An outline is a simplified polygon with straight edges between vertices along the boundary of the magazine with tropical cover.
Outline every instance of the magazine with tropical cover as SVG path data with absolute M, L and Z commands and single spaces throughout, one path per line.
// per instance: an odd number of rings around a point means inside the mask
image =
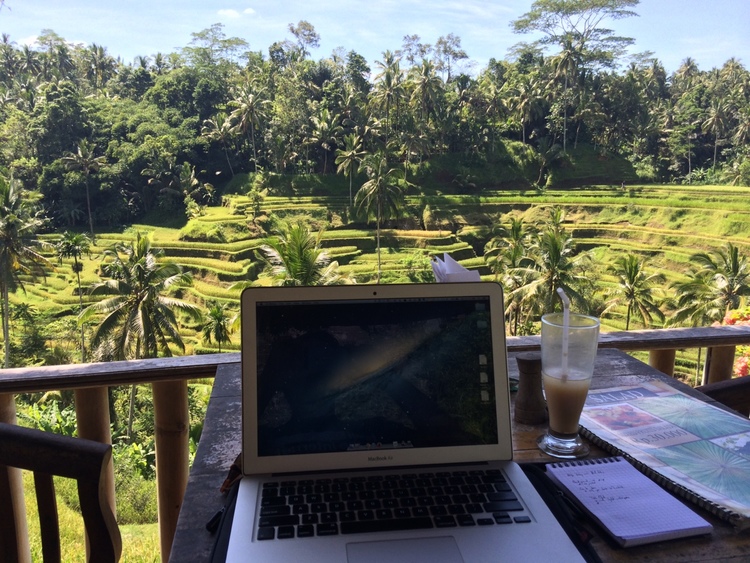
M 580 421 L 582 434 L 604 449 L 626 457 L 638 468 L 664 486 L 741 528 L 750 527 L 750 420 L 723 410 L 679 391 L 665 382 L 654 380 L 636 385 L 590 390 Z

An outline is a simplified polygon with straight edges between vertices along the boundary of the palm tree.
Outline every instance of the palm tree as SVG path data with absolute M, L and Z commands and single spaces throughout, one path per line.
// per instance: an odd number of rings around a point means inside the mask
M 207 318 L 205 323 L 202 327 L 202 332 L 203 340 L 209 343 L 213 340 L 217 342 L 218 346 L 218 352 L 221 353 L 221 347 L 223 342 L 230 343 L 232 330 L 230 317 L 227 316 L 227 303 L 221 304 L 217 302 L 213 302 L 209 308 Z
M 750 294 L 750 272 L 746 257 L 739 254 L 739 250 L 731 243 L 727 243 L 724 249 L 717 250 L 710 254 L 704 252 L 693 254 L 691 260 L 692 266 L 688 279 L 671 284 L 676 292 L 675 312 L 670 320 L 670 324 L 679 324 L 688 323 L 692 326 L 705 326 L 722 320 L 729 310 L 739 308 L 742 300 Z M 700 348 L 698 354 L 698 370 L 700 365 Z
M 234 99 L 229 102 L 229 105 L 235 108 L 230 115 L 230 119 L 235 123 L 234 128 L 247 136 L 249 129 L 249 139 L 252 145 L 254 166 L 257 168 L 258 164 L 255 134 L 256 128 L 260 126 L 261 122 L 266 116 L 266 107 L 272 102 L 262 97 L 265 92 L 263 88 L 254 90 L 250 84 L 246 84 L 237 89 L 234 95 Z
M 89 176 L 91 172 L 97 173 L 106 163 L 106 158 L 103 156 L 95 156 L 95 146 L 84 138 L 78 145 L 77 149 L 77 153 L 69 153 L 61 159 L 68 170 L 76 170 L 84 174 L 88 215 L 92 243 L 95 240 L 91 208 L 89 181 Z
M 569 82 L 571 78 L 575 81 L 576 73 L 579 62 L 578 52 L 573 46 L 570 38 L 565 38 L 563 45 L 563 50 L 552 60 L 555 67 L 555 78 L 564 77 L 564 85 L 563 100 L 567 102 L 563 106 L 564 118 L 562 152 L 567 155 L 567 135 L 568 107 L 567 103 Z
M 697 266 L 699 275 L 704 276 L 710 281 L 715 300 L 723 305 L 724 309 L 717 320 L 723 318 L 729 310 L 739 308 L 743 297 L 750 295 L 750 268 L 746 256 L 740 254 L 738 248 L 731 243 L 727 243 L 723 249 L 716 250 L 711 253 L 699 252 L 691 256 L 691 262 Z
M 323 174 L 327 173 L 327 158 L 328 154 L 336 145 L 339 141 L 343 129 L 339 124 L 339 114 L 331 114 L 327 108 L 322 108 L 317 115 L 311 116 L 311 120 L 313 127 L 311 138 L 311 142 L 315 144 L 319 144 L 323 150 L 324 160 Z
M 82 290 L 80 274 L 83 269 L 83 264 L 79 261 L 81 257 L 89 252 L 91 244 L 89 237 L 83 233 L 77 233 L 66 231 L 55 246 L 58 257 L 61 263 L 64 258 L 73 258 L 73 270 L 77 277 L 77 282 L 79 302 L 79 315 L 83 308 Z M 85 351 L 84 326 L 81 324 L 81 361 L 85 363 Z
M 539 175 L 537 181 L 538 188 L 543 188 L 545 184 L 543 181 L 545 177 L 545 172 L 555 163 L 563 158 L 564 151 L 559 144 L 551 141 L 549 136 L 545 136 L 539 140 L 537 150 L 539 166 Z
M 515 89 L 515 94 L 511 100 L 512 111 L 516 114 L 522 130 L 522 140 L 525 144 L 527 140 L 526 127 L 543 114 L 542 97 L 542 91 L 538 81 L 535 77 L 530 77 L 525 75 L 520 77 L 517 85 Z
M 613 296 L 608 302 L 607 306 L 602 313 L 603 315 L 626 303 L 626 323 L 625 330 L 628 331 L 632 313 L 637 314 L 647 328 L 655 317 L 662 322 L 665 317 L 654 300 L 654 290 L 666 280 L 662 273 L 646 274 L 643 262 L 634 253 L 623 256 L 619 256 L 607 270 L 618 278 L 618 284 L 612 291 Z
M 440 97 L 443 92 L 444 88 L 442 79 L 435 72 L 435 67 L 433 63 L 425 59 L 421 64 L 413 67 L 412 77 L 413 89 L 411 97 L 411 102 L 419 109 L 422 119 L 428 119 L 430 115 L 436 113 L 438 106 Z
M 669 321 L 670 325 L 688 324 L 692 326 L 707 326 L 723 318 L 725 307 L 721 300 L 717 298 L 710 276 L 694 269 L 690 277 L 686 280 L 673 283 L 671 287 L 676 291 L 675 311 Z M 698 381 L 700 370 L 702 349 L 698 348 L 696 368 L 696 382 Z
M 382 222 L 396 216 L 399 212 L 403 204 L 403 192 L 397 181 L 403 176 L 401 170 L 396 168 L 388 168 L 387 158 L 383 153 L 379 152 L 369 156 L 363 161 L 363 165 L 369 178 L 358 191 L 355 198 L 355 205 L 360 215 L 369 219 L 374 217 L 376 221 L 377 275 L 377 284 L 381 281 L 381 228 Z
M 529 239 L 529 232 L 522 218 L 513 215 L 508 226 L 500 226 L 493 237 L 487 245 L 484 256 L 496 278 L 510 268 L 516 268 L 520 266 L 520 260 L 525 254 Z
M 200 309 L 194 305 L 162 294 L 173 288 L 192 284 L 192 276 L 175 263 L 157 261 L 163 254 L 162 250 L 152 248 L 150 238 L 138 233 L 135 243 L 126 244 L 121 243 L 105 251 L 101 271 L 109 278 L 92 286 L 91 295 L 112 295 L 85 308 L 79 317 L 80 322 L 86 322 L 100 314 L 104 315 L 93 334 L 91 346 L 95 348 L 108 341 L 113 343 L 114 359 L 121 360 L 127 359 L 154 358 L 161 352 L 166 356 L 171 356 L 170 342 L 184 352 L 184 344 L 178 330 L 177 312 L 184 313 L 197 320 L 201 318 Z
M 340 273 L 338 262 L 332 261 L 321 247 L 323 231 L 313 234 L 303 223 L 284 224 L 273 237 L 269 237 L 260 248 L 260 259 L 266 263 L 264 272 L 259 276 L 259 281 L 269 280 L 272 285 L 281 286 L 340 285 L 354 283 L 353 279 Z M 252 283 L 242 282 L 232 287 L 240 288 L 252 285 Z
M 94 89 L 101 89 L 115 72 L 116 64 L 115 60 L 107 52 L 106 47 L 92 43 L 90 47 L 84 51 L 85 59 L 84 64 L 87 66 L 86 71 L 86 78 L 89 79 Z
M 344 137 L 345 148 L 337 150 L 337 155 L 335 161 L 337 165 L 337 173 L 342 173 L 349 178 L 349 192 L 350 206 L 353 206 L 353 200 L 352 187 L 353 177 L 359 164 L 366 153 L 363 149 L 362 141 L 361 137 L 355 134 L 349 134 Z
M 522 261 L 527 254 L 532 232 L 524 223 L 523 219 L 513 216 L 508 226 L 500 226 L 496 231 L 494 236 L 486 246 L 484 257 L 496 279 L 501 276 L 503 286 L 508 294 L 505 313 L 508 320 L 511 334 L 517 335 L 522 313 L 522 302 L 518 296 L 513 297 L 514 291 L 521 287 L 528 281 L 525 276 L 518 274 Z
M 392 106 L 399 103 L 404 94 L 404 90 L 402 81 L 403 75 L 399 65 L 399 58 L 395 56 L 392 52 L 387 50 L 383 54 L 383 61 L 376 61 L 376 66 L 380 67 L 380 71 L 375 77 L 374 93 L 372 99 L 373 103 L 385 110 L 385 143 L 387 147 L 389 138 L 389 134 L 392 128 L 390 115 Z
M 232 122 L 225 113 L 220 112 L 212 119 L 208 119 L 204 120 L 201 130 L 201 134 L 211 140 L 217 140 L 221 143 L 230 172 L 234 178 L 234 172 L 230 161 L 228 145 L 231 140 Z
M 704 133 L 710 133 L 714 135 L 713 168 L 715 171 L 716 166 L 718 147 L 727 128 L 728 120 L 725 104 L 719 99 L 713 101 L 708 111 L 708 115 L 702 124 L 702 129 Z
M 529 256 L 522 259 L 519 267 L 512 270 L 513 274 L 521 276 L 528 281 L 521 287 L 511 292 L 510 297 L 519 299 L 530 311 L 539 313 L 554 311 L 558 303 L 556 289 L 562 288 L 574 304 L 582 311 L 588 311 L 588 306 L 583 295 L 583 289 L 590 281 L 583 263 L 589 256 L 584 253 L 575 255 L 573 238 L 566 232 L 549 229 L 539 234 L 531 247 Z
M 404 157 L 404 180 L 406 180 L 408 167 L 411 161 L 412 156 L 418 157 L 417 165 L 420 165 L 423 157 L 429 153 L 430 144 L 424 133 L 410 130 L 405 130 L 400 135 L 400 148 L 399 153 Z
M 21 276 L 26 275 L 35 276 L 44 273 L 44 268 L 50 266 L 49 261 L 34 249 L 41 244 L 36 238 L 37 231 L 42 227 L 44 222 L 40 215 L 36 214 L 31 201 L 24 198 L 20 186 L 17 181 L 0 176 L 0 284 L 1 310 L 4 346 L 4 368 L 10 367 L 9 294 L 19 288 L 24 288 Z
M 161 352 L 166 356 L 172 355 L 169 343 L 175 344 L 183 352 L 185 347 L 179 332 L 176 312 L 185 313 L 195 320 L 200 320 L 202 311 L 195 305 L 163 295 L 172 288 L 188 285 L 192 282 L 192 275 L 183 272 L 181 266 L 170 262 L 159 263 L 158 259 L 164 252 L 151 248 L 151 239 L 138 233 L 135 244 L 120 243 L 105 251 L 101 271 L 109 278 L 92 286 L 91 294 L 112 295 L 84 309 L 79 316 L 79 322 L 84 323 L 96 317 L 103 315 L 93 334 L 91 345 L 99 354 L 105 353 L 115 360 L 154 358 Z M 136 392 L 136 385 L 131 387 L 129 416 L 127 434 L 131 438 Z

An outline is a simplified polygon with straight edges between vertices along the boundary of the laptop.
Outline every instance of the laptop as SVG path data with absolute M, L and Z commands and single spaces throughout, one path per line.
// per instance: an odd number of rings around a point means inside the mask
M 497 283 L 473 283 L 249 288 L 242 293 L 242 477 L 229 539 L 227 561 L 379 562 L 411 562 L 583 561 L 580 555 L 513 458 L 502 289 Z

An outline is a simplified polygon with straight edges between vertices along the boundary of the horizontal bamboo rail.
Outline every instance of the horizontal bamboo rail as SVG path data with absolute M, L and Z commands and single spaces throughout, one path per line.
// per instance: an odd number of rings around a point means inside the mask
M 168 559 L 188 476 L 188 440 L 187 381 L 191 379 L 214 378 L 218 366 L 240 363 L 240 353 L 176 357 L 91 364 L 81 364 L 0 370 L 0 422 L 15 422 L 15 394 L 70 389 L 75 391 L 79 436 L 109 443 L 109 413 L 107 401 L 107 387 L 148 383 L 153 386 L 155 409 L 156 466 L 161 556 L 163 562 Z M 626 351 L 649 351 L 649 364 L 672 376 L 676 349 L 709 347 L 704 383 L 730 379 L 736 345 L 750 345 L 750 326 L 722 326 L 716 327 L 645 330 L 600 334 L 599 348 L 614 348 Z M 540 336 L 520 337 L 507 337 L 508 352 L 539 350 Z M 12 507 L 0 506 L 0 520 L 23 518 L 21 514 L 15 514 Z M 114 509 L 114 472 L 111 468 L 108 483 L 110 500 Z M 17 487 L 13 491 L 18 495 L 19 485 L 15 480 L 9 485 Z M 25 528 L 25 521 L 18 526 Z

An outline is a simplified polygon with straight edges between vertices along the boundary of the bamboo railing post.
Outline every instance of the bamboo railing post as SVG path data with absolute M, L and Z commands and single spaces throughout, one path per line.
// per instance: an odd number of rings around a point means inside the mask
M 727 380 L 732 378 L 735 356 L 736 346 L 714 346 L 707 349 L 706 365 L 703 384 L 707 384 Z
M 189 421 L 187 380 L 156 382 L 152 383 L 155 417 L 156 472 L 161 561 L 168 561 L 189 474 Z
M 649 351 L 649 365 L 654 368 L 671 377 L 674 376 L 674 370 L 676 353 L 676 349 L 657 349 Z
M 0 561 L 31 563 L 31 558 L 26 517 L 22 473 L 18 468 L 5 467 L 0 470 L 0 509 L 3 514 L 3 522 L 0 526 Z M 15 395 L 10 393 L 0 393 L 0 422 L 16 424 L 16 417 Z
M 108 391 L 108 387 L 100 387 L 82 388 L 74 390 L 76 412 L 77 430 L 79 437 L 107 444 L 112 444 L 111 436 Z M 112 459 L 110 459 L 103 483 L 112 512 L 116 516 L 114 467 Z

